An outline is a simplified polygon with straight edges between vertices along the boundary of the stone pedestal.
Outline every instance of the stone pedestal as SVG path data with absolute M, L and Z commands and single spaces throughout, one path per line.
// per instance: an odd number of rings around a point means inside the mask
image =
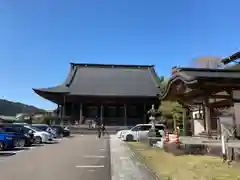
M 152 145 L 156 143 L 156 139 L 152 139 L 152 138 L 156 138 L 156 131 L 154 129 L 150 129 L 148 133 L 148 138 L 150 139 L 148 139 L 150 147 L 151 146 L 154 146 Z

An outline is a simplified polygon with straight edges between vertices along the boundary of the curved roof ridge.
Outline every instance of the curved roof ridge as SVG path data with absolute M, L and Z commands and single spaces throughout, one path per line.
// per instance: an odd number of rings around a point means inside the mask
M 90 63 L 71 63 L 70 62 L 71 66 L 84 67 L 106 67 L 110 68 L 108 67 L 113 68 L 145 68 L 143 69 L 147 68 L 151 68 L 155 66 L 153 65 L 141 65 L 125 64 L 106 64 Z
M 73 81 L 78 69 L 76 66 L 72 66 L 70 71 L 69 76 L 66 81 L 66 83 L 65 81 L 66 85 L 65 83 L 66 87 L 69 87 Z
M 68 93 L 69 91 L 68 87 L 62 85 L 58 85 L 56 86 L 45 88 L 34 88 L 32 89 L 36 92 L 42 92 L 40 91 L 45 92 L 62 93 Z
M 193 79 L 189 79 L 187 75 L 180 70 L 180 71 L 175 73 L 170 79 L 166 86 L 164 91 L 161 95 L 160 99 L 162 99 L 163 100 L 167 95 L 170 89 L 172 84 L 178 80 L 182 81 L 185 84 L 192 84 L 197 82 L 197 80 Z
M 190 71 L 205 72 L 240 72 L 240 69 L 216 69 L 204 68 L 200 68 L 184 67 L 177 67 L 177 70 L 182 71 Z
M 150 74 L 152 81 L 155 83 L 156 87 L 160 88 L 160 79 L 157 74 L 154 68 L 152 67 L 150 68 L 148 68 L 148 70 Z

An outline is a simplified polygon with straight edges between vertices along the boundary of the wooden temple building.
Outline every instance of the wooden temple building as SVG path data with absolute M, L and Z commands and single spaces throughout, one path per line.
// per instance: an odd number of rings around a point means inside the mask
M 233 132 L 235 137 L 240 137 L 240 70 L 226 69 L 217 69 L 195 68 L 187 68 L 175 67 L 172 72 L 172 76 L 169 82 L 165 91 L 160 98 L 163 100 L 170 100 L 177 101 L 189 110 L 194 110 L 195 112 L 198 107 L 199 109 L 199 114 L 202 114 L 203 124 L 203 131 L 202 135 L 211 136 L 215 136 L 219 135 L 220 131 L 220 123 L 219 118 L 222 116 L 219 112 L 223 109 L 233 109 L 232 116 L 229 120 L 232 125 Z M 194 122 L 192 122 L 192 131 L 194 131 Z M 192 121 L 198 117 L 192 117 Z M 188 123 L 184 122 L 182 123 L 185 125 Z
M 84 123 L 88 120 L 97 119 L 107 125 L 132 125 L 140 123 L 147 123 L 147 112 L 151 107 L 152 103 L 158 106 L 159 102 L 158 94 L 159 94 L 159 79 L 155 71 L 154 66 L 142 65 L 125 65 L 103 64 L 81 64 L 71 63 L 70 71 L 65 81 L 60 85 L 51 88 L 35 89 L 34 90 L 38 95 L 57 104 L 59 110 L 58 115 L 61 120 L 77 121 L 80 123 Z

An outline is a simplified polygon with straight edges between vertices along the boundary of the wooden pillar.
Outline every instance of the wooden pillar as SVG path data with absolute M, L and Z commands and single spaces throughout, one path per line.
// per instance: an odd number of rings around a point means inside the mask
M 79 117 L 79 124 L 82 124 L 83 122 L 83 111 L 82 113 L 83 109 L 83 105 L 84 104 L 80 103 L 80 110 L 79 114 L 80 112 Z
M 103 109 L 104 111 L 103 107 L 104 109 L 103 104 L 101 104 L 100 107 L 100 120 L 102 125 L 104 123 L 103 118 Z
M 60 124 L 63 125 L 64 125 L 64 120 L 66 116 L 66 106 L 65 108 L 66 103 L 65 100 L 66 102 L 66 97 L 65 94 L 63 98 L 62 111 L 62 116 Z
M 239 107 L 240 103 L 240 91 L 238 90 L 234 90 L 236 91 L 232 91 L 230 94 L 230 95 L 233 100 L 233 116 L 232 114 L 233 121 L 233 125 L 235 129 L 234 135 L 235 135 L 236 138 L 237 136 L 240 137 L 240 119 L 239 121 L 240 114 L 238 110 L 240 106 Z
M 60 125 L 63 125 L 63 120 L 65 115 L 64 114 L 65 110 L 63 109 L 65 108 L 63 103 L 61 106 L 61 112 Z
M 146 104 L 144 102 L 143 108 L 144 114 L 143 119 L 144 117 L 144 124 L 148 123 L 147 122 L 146 116 L 147 118 L 146 109 Z
M 195 135 L 195 132 L 194 121 L 195 123 L 193 115 L 191 115 L 191 132 L 192 134 L 190 135 Z M 192 109 L 190 113 L 193 114 Z
M 204 130 L 206 133 L 206 117 L 205 106 L 203 102 L 202 106 L 203 116 L 203 120 Z
M 204 106 L 205 116 L 206 128 L 206 132 L 208 136 L 211 135 L 211 110 L 209 106 L 209 100 L 208 98 L 204 100 Z
M 183 135 L 186 136 L 187 134 L 187 123 L 186 110 L 187 109 L 183 108 L 182 116 L 183 130 Z
M 63 109 L 62 105 L 63 104 L 59 105 L 59 122 L 61 125 L 61 123 L 63 116 Z
M 240 104 L 240 92 L 239 90 L 235 90 L 231 92 L 230 91 L 230 95 L 233 100 L 233 113 L 232 117 L 233 121 L 233 128 L 235 129 L 234 134 L 234 138 L 233 138 L 234 140 L 237 136 L 239 139 L 240 135 L 240 114 L 239 110 Z M 239 149 L 237 149 L 235 148 L 232 156 L 234 156 L 234 158 L 237 162 L 238 161 L 240 160 L 239 157 Z
M 218 117 L 216 118 L 217 122 L 217 131 L 218 135 L 221 135 L 221 127 L 220 118 Z
M 57 123 L 61 118 L 61 107 L 58 103 L 58 107 L 56 108 L 58 108 L 57 115 Z
M 173 117 L 173 123 L 174 133 L 176 131 L 177 127 L 177 123 L 176 114 L 174 112 Z
M 75 114 L 74 103 L 71 103 L 71 111 L 70 120 L 70 124 L 74 124 L 75 126 L 75 119 L 76 121 L 75 116 Z
M 127 126 L 127 104 L 125 102 L 124 107 L 124 126 Z

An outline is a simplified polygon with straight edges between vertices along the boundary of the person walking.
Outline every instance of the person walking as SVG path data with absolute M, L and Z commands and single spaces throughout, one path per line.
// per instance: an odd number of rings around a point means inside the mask
M 106 129 L 104 124 L 101 125 L 102 136 L 106 135 L 105 134 L 105 131 Z
M 94 121 L 92 126 L 94 130 L 96 127 L 96 122 L 95 123 Z
M 98 138 L 101 138 L 101 127 L 98 123 L 97 125 L 97 134 Z
M 92 120 L 90 120 L 88 121 L 89 125 L 89 129 L 92 129 Z

